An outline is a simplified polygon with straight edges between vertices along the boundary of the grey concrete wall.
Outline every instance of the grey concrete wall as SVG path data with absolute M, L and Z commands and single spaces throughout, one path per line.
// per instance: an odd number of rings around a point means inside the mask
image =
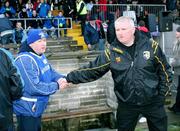
M 111 85 L 113 81 L 109 80 L 109 73 L 98 80 L 93 82 L 80 84 L 76 85 L 72 85 L 68 88 L 63 90 L 58 91 L 54 94 L 50 96 L 50 99 L 46 112 L 61 110 L 72 111 L 72 110 L 83 109 L 91 108 L 100 106 L 107 105 L 107 93 L 111 94 L 112 93 L 109 89 L 113 88 L 112 87 L 112 86 L 108 85 L 110 81 Z M 88 61 L 95 59 L 93 58 L 86 58 L 82 59 L 66 59 L 52 60 L 48 60 L 57 71 L 66 75 L 69 72 L 83 65 L 88 63 Z

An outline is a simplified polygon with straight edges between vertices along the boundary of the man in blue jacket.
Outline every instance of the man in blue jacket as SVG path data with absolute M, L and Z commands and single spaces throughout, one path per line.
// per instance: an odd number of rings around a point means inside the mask
M 86 24 L 84 34 L 84 40 L 87 45 L 89 50 L 104 50 L 105 46 L 105 35 L 103 27 L 101 23 L 101 22 L 96 21 L 96 19 L 93 15 L 89 18 L 89 22 Z
M 46 48 L 46 40 L 47 34 L 45 34 L 42 30 L 38 29 L 31 29 L 28 33 L 27 43 L 23 44 L 20 50 L 20 52 L 15 60 L 16 65 L 17 65 L 24 80 L 25 85 L 24 88 L 23 96 L 18 100 L 14 102 L 14 111 L 17 117 L 18 126 L 18 130 L 21 131 L 40 131 L 41 129 L 41 116 L 46 108 L 46 107 L 48 103 L 49 95 L 53 94 L 58 90 L 60 89 L 61 82 L 64 78 L 63 79 L 64 76 L 58 73 L 54 70 L 53 70 L 51 66 L 48 62 L 44 54 L 43 53 L 45 52 Z

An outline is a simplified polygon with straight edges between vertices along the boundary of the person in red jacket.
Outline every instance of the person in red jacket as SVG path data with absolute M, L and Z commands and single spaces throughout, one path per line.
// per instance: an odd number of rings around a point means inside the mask
M 145 22 L 142 20 L 140 20 L 138 24 L 137 30 L 138 29 L 139 30 L 145 35 L 149 38 L 151 38 L 151 37 L 150 33 L 148 29 L 145 25 Z

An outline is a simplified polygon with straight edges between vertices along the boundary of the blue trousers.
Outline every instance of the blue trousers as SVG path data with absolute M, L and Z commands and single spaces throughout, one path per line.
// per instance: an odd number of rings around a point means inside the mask
M 37 117 L 27 116 L 17 116 L 18 127 L 18 131 L 41 131 L 41 117 Z

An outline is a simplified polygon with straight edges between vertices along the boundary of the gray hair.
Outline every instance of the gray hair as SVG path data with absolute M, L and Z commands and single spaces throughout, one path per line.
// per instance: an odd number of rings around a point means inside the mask
M 122 16 L 118 18 L 115 22 L 115 28 L 117 24 L 121 22 L 128 22 L 132 27 L 136 27 L 135 26 L 133 19 L 130 17 L 124 16 Z

